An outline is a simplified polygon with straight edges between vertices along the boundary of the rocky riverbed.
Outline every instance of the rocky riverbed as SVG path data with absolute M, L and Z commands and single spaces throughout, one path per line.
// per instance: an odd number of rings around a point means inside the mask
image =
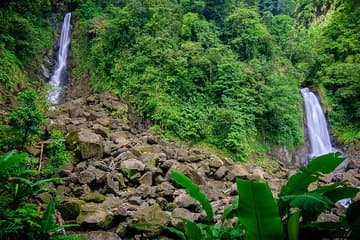
M 135 223 L 145 223 L 179 226 L 180 222 L 173 217 L 177 216 L 200 222 L 205 216 L 199 205 L 188 196 L 185 191 L 175 184 L 171 179 L 170 174 L 171 170 L 180 171 L 192 179 L 207 195 L 211 201 L 217 221 L 222 213 L 224 208 L 230 204 L 236 194 L 235 177 L 268 182 L 275 196 L 279 191 L 280 187 L 295 170 L 285 168 L 277 162 L 273 172 L 269 173 L 251 163 L 238 163 L 229 158 L 217 156 L 205 150 L 195 149 L 177 142 L 165 141 L 155 134 L 148 130 L 140 131 L 132 127 L 129 121 L 129 113 L 128 106 L 120 101 L 115 97 L 107 93 L 101 93 L 73 100 L 58 106 L 48 114 L 47 130 L 56 129 L 62 130 L 65 136 L 67 147 L 72 154 L 71 162 L 59 174 L 64 180 L 55 186 L 61 197 L 58 218 L 63 223 L 76 223 L 80 226 L 73 231 L 83 233 L 93 240 L 132 239 L 172 239 L 162 235 L 159 228 L 155 227 L 143 229 L 136 229 L 131 226 Z M 350 185 L 359 186 L 359 161 L 352 160 L 347 171 L 343 173 L 337 173 L 324 177 L 321 184 L 325 184 L 335 180 L 347 180 Z M 340 206 L 335 212 L 321 217 L 325 219 L 336 219 L 345 210 Z M 39 196 L 41 201 L 46 202 L 47 196 Z

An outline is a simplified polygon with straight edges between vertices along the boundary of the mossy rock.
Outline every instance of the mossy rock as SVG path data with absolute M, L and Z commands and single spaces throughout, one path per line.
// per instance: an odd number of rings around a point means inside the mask
M 85 202 L 79 199 L 70 199 L 60 205 L 59 210 L 63 219 L 66 220 L 73 220 L 77 218 L 80 213 L 81 208 L 85 203 Z
M 114 217 L 112 212 L 105 208 L 104 207 L 103 205 L 94 203 L 87 203 L 81 207 L 80 213 L 76 220 L 77 223 L 85 227 L 91 228 L 95 228 L 108 229 L 112 227 L 112 225 Z
M 69 149 L 75 151 L 78 157 L 79 157 L 84 160 L 88 159 L 92 157 L 95 157 L 99 159 L 103 157 L 104 148 L 101 136 L 89 130 L 83 130 L 79 132 L 73 132 L 69 134 L 66 138 L 66 143 Z
M 105 196 L 99 193 L 95 192 L 91 192 L 91 193 L 86 194 L 83 198 L 84 201 L 89 202 L 101 203 L 102 202 L 105 200 Z

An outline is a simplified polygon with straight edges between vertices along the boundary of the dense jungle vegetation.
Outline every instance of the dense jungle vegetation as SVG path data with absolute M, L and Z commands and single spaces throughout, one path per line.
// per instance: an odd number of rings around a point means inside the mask
M 265 150 L 272 145 L 283 145 L 292 150 L 303 144 L 302 109 L 299 87 L 311 86 L 325 98 L 324 103 L 335 134 L 341 141 L 354 142 L 359 136 L 359 97 L 358 93 L 359 59 L 359 3 L 355 1 L 280 1 L 267 0 L 251 1 L 133 1 L 83 1 L 74 12 L 76 23 L 74 31 L 73 54 L 77 66 L 73 71 L 75 79 L 89 74 L 94 89 L 109 89 L 128 100 L 140 114 L 151 120 L 153 129 L 193 142 L 204 142 L 225 150 L 238 159 L 247 160 L 252 153 Z
M 151 121 L 153 129 L 178 138 L 196 143 L 203 142 L 225 150 L 238 159 L 247 160 L 252 153 L 267 151 L 271 145 L 282 145 L 292 150 L 303 144 L 302 109 L 299 87 L 309 86 L 318 91 L 321 96 L 334 133 L 340 142 L 355 142 L 359 137 L 360 106 L 359 101 L 359 19 L 359 3 L 354 0 L 337 0 L 317 1 L 313 0 L 285 1 L 268 0 L 218 1 L 185 0 L 177 1 L 128 1 L 114 0 L 100 1 L 82 0 L 57 2 L 49 0 L 31 1 L 2 1 L 0 8 L 0 21 L 2 27 L 0 31 L 1 95 L 4 102 L 9 91 L 15 92 L 29 85 L 37 85 L 37 81 L 30 81 L 34 73 L 39 72 L 38 61 L 46 48 L 51 48 L 54 31 L 54 21 L 60 21 L 62 15 L 55 15 L 56 8 L 74 10 L 73 56 L 74 66 L 72 73 L 75 81 L 88 76 L 95 90 L 109 89 L 131 103 L 136 111 Z

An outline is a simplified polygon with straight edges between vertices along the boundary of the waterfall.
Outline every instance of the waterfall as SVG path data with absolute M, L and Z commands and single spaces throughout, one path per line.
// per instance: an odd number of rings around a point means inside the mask
M 61 33 L 59 48 L 57 57 L 57 61 L 52 75 L 49 82 L 52 87 L 48 94 L 48 99 L 51 104 L 58 104 L 60 101 L 60 97 L 64 86 L 67 80 L 67 58 L 68 56 L 71 37 L 70 35 L 71 27 L 70 20 L 71 22 L 71 13 L 67 13 L 64 18 Z
M 311 158 L 331 152 L 335 151 L 334 150 L 331 144 L 327 123 L 319 101 L 315 94 L 310 91 L 309 88 L 304 88 L 300 90 L 304 100 L 304 105 L 306 120 L 307 131 L 310 144 L 310 158 Z

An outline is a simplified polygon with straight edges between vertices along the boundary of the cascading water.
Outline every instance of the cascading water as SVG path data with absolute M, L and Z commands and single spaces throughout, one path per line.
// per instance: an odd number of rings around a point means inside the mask
M 309 141 L 310 141 L 310 160 L 314 157 L 328 153 L 337 151 L 337 149 L 333 148 L 331 144 L 327 123 L 323 112 L 320 103 L 314 93 L 312 93 L 308 88 L 304 88 L 300 90 L 304 100 L 304 104 L 306 119 L 306 123 Z M 350 199 L 343 199 L 339 201 L 343 206 L 347 208 L 350 204 L 352 200 Z M 341 171 L 345 169 L 348 163 L 346 160 L 341 165 L 337 167 L 336 171 Z
M 332 147 L 329 134 L 327 123 L 319 101 L 315 95 L 315 94 L 310 91 L 309 88 L 304 88 L 300 90 L 304 100 L 304 104 L 306 120 L 307 131 L 310 144 L 310 158 L 311 158 L 328 153 L 333 152 L 336 150 Z
M 67 58 L 68 56 L 71 37 L 71 23 L 70 25 L 71 17 L 71 13 L 67 13 L 64 18 L 61 34 L 58 54 L 57 59 L 54 70 L 49 82 L 52 86 L 52 90 L 48 94 L 48 99 L 52 105 L 60 103 L 60 97 L 62 93 L 62 90 L 67 80 Z

